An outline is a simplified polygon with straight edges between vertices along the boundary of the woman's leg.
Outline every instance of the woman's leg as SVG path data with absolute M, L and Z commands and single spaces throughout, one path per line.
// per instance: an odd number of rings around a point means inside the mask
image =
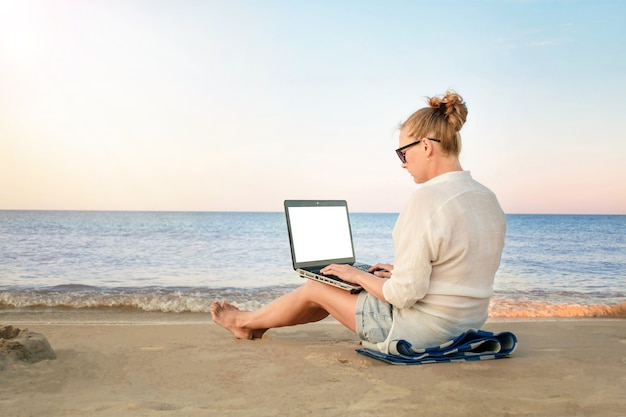
M 357 295 L 329 285 L 314 281 L 308 281 L 299 288 L 273 301 L 261 309 L 252 312 L 240 310 L 227 303 L 214 302 L 211 309 L 213 321 L 233 333 L 237 338 L 248 339 L 260 337 L 267 329 L 319 321 L 328 316 L 329 314 L 349 329 L 356 333 L 355 309 L 356 310 Z

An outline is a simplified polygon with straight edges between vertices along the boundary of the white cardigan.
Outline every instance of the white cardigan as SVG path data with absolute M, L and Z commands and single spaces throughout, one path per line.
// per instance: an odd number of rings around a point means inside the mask
M 435 346 L 453 338 L 469 328 L 479 328 L 487 320 L 489 300 L 493 293 L 493 280 L 500 261 L 506 230 L 506 218 L 493 192 L 473 179 L 467 170 L 443 174 L 420 185 L 400 215 L 393 230 L 395 250 L 394 268 L 391 276 L 383 285 L 383 293 L 387 301 L 394 306 L 392 328 L 386 341 L 377 344 L 376 348 L 386 353 L 388 344 L 391 340 L 404 339 L 419 347 Z

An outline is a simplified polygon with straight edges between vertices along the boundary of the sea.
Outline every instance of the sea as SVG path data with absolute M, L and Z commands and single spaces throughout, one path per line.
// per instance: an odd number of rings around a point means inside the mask
M 304 281 L 293 271 L 284 214 L 272 212 L 131 212 L 109 211 L 4 211 L 0 212 L 0 316 L 12 312 L 46 313 L 71 310 L 92 311 L 131 310 L 168 313 L 208 313 L 214 300 L 228 300 L 240 308 L 256 309 L 301 285 Z M 494 283 L 494 294 L 490 307 L 490 318 L 626 317 L 626 215 L 541 215 L 509 214 L 505 248 Z M 398 213 L 351 213 L 351 220 L 355 251 L 358 261 L 393 263 L 394 252 L 391 235 Z

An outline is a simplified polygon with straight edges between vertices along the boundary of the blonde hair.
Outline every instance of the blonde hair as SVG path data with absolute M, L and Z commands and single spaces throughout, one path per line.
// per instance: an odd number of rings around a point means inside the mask
M 440 139 L 442 150 L 447 154 L 459 155 L 461 148 L 461 142 L 460 131 L 466 120 L 468 112 L 466 105 L 461 96 L 452 90 L 448 90 L 442 97 L 437 96 L 428 98 L 427 102 L 428 106 L 417 111 L 410 116 L 405 122 L 401 124 L 400 129 L 405 131 L 408 137 L 418 140 L 424 137 L 429 137 Z

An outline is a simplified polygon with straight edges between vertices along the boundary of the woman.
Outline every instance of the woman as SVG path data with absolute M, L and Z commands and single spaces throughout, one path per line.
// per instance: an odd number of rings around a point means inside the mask
M 259 338 L 267 329 L 319 321 L 330 315 L 357 334 L 366 347 L 388 353 L 389 340 L 403 339 L 418 347 L 436 346 L 457 336 L 468 329 L 481 327 L 487 318 L 494 277 L 499 264 L 506 230 L 505 216 L 494 194 L 472 178 L 469 172 L 463 170 L 459 161 L 461 142 L 459 132 L 467 117 L 467 108 L 461 96 L 449 90 L 443 97 L 429 97 L 428 107 L 418 110 L 400 126 L 400 147 L 396 151 L 402 163 L 419 186 L 399 217 L 393 231 L 395 250 L 394 264 L 375 264 L 368 274 L 349 265 L 328 265 L 321 272 L 338 276 L 344 280 L 362 286 L 365 290 L 357 295 L 316 281 L 308 281 L 299 288 L 254 312 L 242 311 L 227 303 L 214 302 L 211 310 L 213 320 L 239 338 Z

